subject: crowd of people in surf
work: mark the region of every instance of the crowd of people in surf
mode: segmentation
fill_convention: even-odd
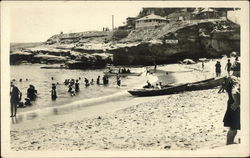
[[[23,108],[24,107],[30,106],[32,105],[32,101],[35,101],[37,97],[38,91],[36,90],[34,85],[29,85],[29,87],[27,90],[27,96],[24,100],[26,101],[21,101],[22,99],[22,94],[21,92],[16,85],[14,85],[15,80],[14,78],[10,84],[11,90],[10,88],[10,93],[11,113],[11,117],[16,117],[17,107]],[[68,88],[67,92],[72,96],[76,96],[80,90],[80,81],[83,79],[80,77],[77,79],[65,79],[64,84],[66,86],[68,86]],[[90,82],[88,78],[84,78],[84,82],[85,87],[88,87],[95,84],[98,85],[102,85],[106,86],[110,83],[109,78],[106,74],[102,78],[102,84],[101,82],[101,78],[102,77],[98,76],[95,82],[94,79],[91,79]],[[57,85],[59,85],[59,82],[55,82],[57,83],[52,83],[51,91],[51,98],[54,102],[58,97],[56,89]],[[121,80],[120,76],[117,75],[116,78],[116,83],[119,88],[121,85]],[[19,78],[19,82],[21,82],[24,80],[20,79]],[[51,77],[52,82],[54,78],[55,77]],[[25,80],[28,81],[28,79]]]

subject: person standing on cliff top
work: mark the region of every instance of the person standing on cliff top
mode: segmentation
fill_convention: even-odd
[[[225,68],[227,70],[228,74],[229,77],[230,75],[231,67],[232,65],[230,61],[230,60],[229,58]]]

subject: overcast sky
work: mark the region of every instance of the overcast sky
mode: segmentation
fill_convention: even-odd
[[[10,33],[11,31],[10,40],[12,42],[38,42],[46,40],[53,35],[61,32],[62,31],[66,33],[75,32],[81,32],[86,31],[97,30],[101,31],[103,27],[107,27],[112,28],[112,15],[114,15],[114,23],[115,27],[122,25],[126,20],[127,16],[137,16],[142,7],[137,5],[125,5],[119,6],[105,5],[105,2],[104,5],[80,5],[72,7],[64,6],[38,7],[25,7],[11,8],[10,13]]]
[[[76,32],[80,32],[96,30],[102,30],[103,27],[107,27],[112,28],[112,15],[114,15],[114,21],[115,27],[122,25],[126,20],[127,16],[137,16],[140,11],[144,7],[169,7],[169,5],[165,2],[160,1],[156,2],[150,1],[139,2],[134,1],[116,2],[109,1],[93,2],[88,1],[76,2],[65,1],[63,2],[43,2],[33,2],[23,3],[12,2],[16,4],[10,7],[10,42],[43,42],[53,35],[58,34],[62,31],[65,33]],[[174,4],[179,6],[182,5],[182,2],[175,2]],[[193,3],[188,4],[193,7]],[[202,6],[206,7],[203,3]],[[224,6],[224,3],[220,4]]]

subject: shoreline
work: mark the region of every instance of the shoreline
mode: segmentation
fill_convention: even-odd
[[[134,98],[126,101],[122,100],[117,102],[106,103],[98,107],[93,107],[87,110],[93,111],[91,115],[87,111],[83,110],[70,114],[53,116],[48,119],[39,120],[35,123],[29,120],[26,124],[17,124],[11,128],[11,148],[14,150],[123,150],[196,150],[204,148],[214,148],[224,146],[226,135],[226,128],[222,126],[222,121],[226,106],[227,97],[226,93],[218,94],[218,88],[214,89],[181,93],[177,94],[151,97],[144,97]],[[202,72],[196,70],[192,71],[192,76],[185,75],[183,79],[183,73],[175,73],[174,77],[178,83],[199,80],[209,77],[214,74],[208,68]],[[177,70],[182,71],[189,68],[197,69],[199,63],[194,65],[178,65]],[[177,68],[176,65],[159,66],[159,70],[170,70],[174,71],[173,67]],[[106,105],[113,108],[113,110],[107,110]],[[209,63],[213,67],[213,60]]]

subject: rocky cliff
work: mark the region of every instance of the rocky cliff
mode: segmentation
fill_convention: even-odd
[[[53,63],[53,60],[58,63],[63,63],[67,65],[71,68],[76,68],[97,67],[104,66],[108,63],[118,65],[147,65],[155,62],[160,64],[167,63],[172,63],[185,58],[189,58],[196,59],[200,57],[219,57],[223,54],[228,54],[233,51],[240,52],[240,26],[228,20],[222,19],[212,19],[208,20],[200,20],[178,21],[168,23],[167,25],[155,28],[129,30],[123,31],[118,30],[114,32],[108,31],[97,31],[55,35],[50,38],[41,46],[33,48],[24,48],[18,57],[18,52],[15,51],[11,53],[11,64],[16,64],[23,60],[31,62]]]

